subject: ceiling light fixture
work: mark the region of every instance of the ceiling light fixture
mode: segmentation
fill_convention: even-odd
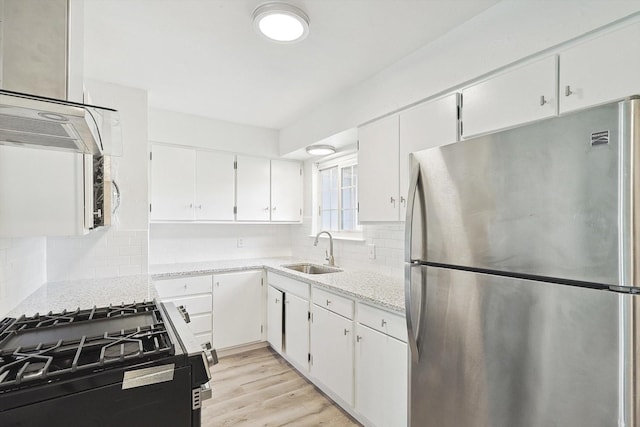
[[[309,29],[309,17],[300,9],[287,3],[277,2],[270,2],[261,5],[256,8],[253,13],[253,24],[256,31],[270,40],[281,43],[294,43],[302,40],[308,35]]]
[[[314,145],[310,146],[307,146],[306,149],[307,153],[311,155],[317,156],[318,155],[326,155],[333,154],[337,151],[336,150],[333,146],[329,145]]]

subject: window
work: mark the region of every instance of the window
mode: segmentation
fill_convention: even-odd
[[[318,177],[317,181],[318,191],[318,206],[317,231],[326,230],[341,233],[361,233],[358,225],[357,196],[357,158],[354,154],[322,163],[318,164]]]

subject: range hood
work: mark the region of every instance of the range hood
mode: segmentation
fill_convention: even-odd
[[[121,140],[118,114],[116,110],[100,107],[3,90],[0,90],[0,144],[77,152],[97,156],[106,154],[113,155],[121,155],[121,144],[113,142]]]
[[[82,81],[83,51],[83,0],[0,0],[2,15],[2,80],[0,86],[0,144],[89,154],[94,156],[122,154],[122,144],[118,112],[114,109],[89,105],[77,101],[83,101],[84,95]]]

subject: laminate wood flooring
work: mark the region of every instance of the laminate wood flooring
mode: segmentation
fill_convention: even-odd
[[[243,426],[318,426],[347,427],[360,425],[331,401],[270,348],[267,347],[223,358],[211,369],[213,398],[203,402],[202,417],[202,427]]]

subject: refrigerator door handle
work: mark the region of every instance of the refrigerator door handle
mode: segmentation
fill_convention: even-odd
[[[418,263],[405,263],[405,316],[407,328],[407,337],[411,356],[414,362],[418,362],[420,358],[420,327],[422,314],[424,309],[423,286],[423,281],[422,270],[423,266]],[[420,279],[418,284],[420,294],[418,298],[420,304],[417,311],[417,319],[414,324],[412,306],[413,302],[412,295],[413,290],[412,279],[413,269],[417,268],[420,272]]]
[[[417,190],[420,183],[420,165],[412,153],[410,155],[410,162],[412,166],[410,184],[407,199],[406,213],[405,232],[405,262],[411,262],[412,241],[413,227],[413,219],[415,200],[417,194]]]

